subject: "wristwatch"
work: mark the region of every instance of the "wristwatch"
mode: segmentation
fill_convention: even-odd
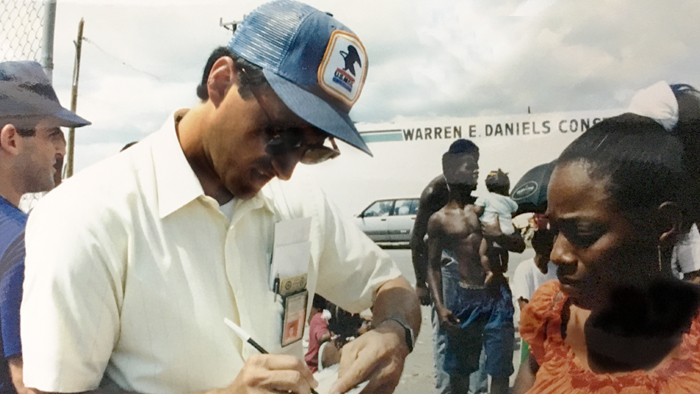
[[[390,320],[395,322],[402,326],[405,332],[405,341],[409,351],[409,353],[413,351],[415,343],[415,338],[413,330],[410,326],[402,317],[398,316],[390,316],[384,320],[385,322]]]

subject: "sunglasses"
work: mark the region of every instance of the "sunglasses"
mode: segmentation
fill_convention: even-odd
[[[250,85],[250,89],[256,101],[269,121],[265,131],[269,138],[265,148],[266,153],[272,156],[282,156],[305,149],[299,161],[303,164],[317,164],[338,157],[340,152],[333,138],[328,137],[332,147],[324,146],[325,139],[319,143],[309,144],[305,141],[304,134],[302,127],[289,126],[289,122],[279,121],[274,118],[264,104],[264,99],[259,91],[259,86]],[[325,135],[322,131],[318,131],[314,130],[315,133]],[[246,73],[245,68],[242,72]]]

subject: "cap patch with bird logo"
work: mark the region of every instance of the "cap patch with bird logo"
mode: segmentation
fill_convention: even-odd
[[[367,55],[364,47],[358,38],[354,35],[344,31],[337,30],[332,33],[323,59],[319,68],[319,86],[329,94],[338,99],[348,106],[352,106],[359,97],[367,74]]]

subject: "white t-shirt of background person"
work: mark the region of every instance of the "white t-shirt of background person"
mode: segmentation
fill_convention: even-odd
[[[696,224],[693,224],[686,238],[683,239],[676,244],[673,250],[673,256],[672,258],[674,271],[680,271],[681,276],[683,274],[700,270],[700,232],[699,232]]]
[[[38,202],[31,215],[26,230],[26,266],[21,321],[25,385],[47,392],[79,392],[114,386],[133,392],[166,394],[199,392],[229,386],[248,357],[258,351],[243,343],[224,323],[224,317],[236,322],[269,352],[291,354],[303,359],[302,340],[281,348],[281,299],[270,288],[268,275],[276,221],[311,216],[307,288],[310,304],[315,292],[350,312],[359,312],[371,306],[380,284],[401,275],[396,265],[325,197],[324,193],[312,182],[296,177],[289,181],[271,180],[253,199],[234,199],[230,220],[220,209],[216,200],[204,194],[202,186],[183,155],[172,118],[160,130],[129,149],[76,174]]]
[[[483,223],[494,223],[497,216],[499,219],[502,234],[510,235],[514,233],[514,229],[512,221],[512,213],[516,211],[519,205],[512,199],[510,197],[501,195],[496,193],[488,192],[486,195],[478,197],[475,203],[478,206],[484,207],[484,209],[480,219]]]
[[[521,262],[516,268],[511,282],[510,282],[513,298],[516,303],[518,299],[522,298],[529,301],[536,289],[549,280],[557,279],[557,267],[553,262],[548,262],[548,270],[547,274],[543,274],[536,265],[533,258]]]
[[[548,281],[553,280],[558,280],[556,275],[557,267],[553,262],[548,262],[548,269],[547,274],[543,274],[536,265],[533,258],[523,261],[518,265],[509,284],[510,284],[515,311],[514,316],[514,324],[518,325],[519,321],[520,313],[519,299],[523,299],[529,301],[537,288]]]

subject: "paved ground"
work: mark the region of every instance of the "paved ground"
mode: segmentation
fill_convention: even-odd
[[[397,394],[427,394],[434,393],[434,367],[432,353],[432,332],[429,307],[422,307],[422,322],[421,331],[414,351],[408,356],[401,381],[395,392]],[[411,282],[416,283],[410,256],[410,250],[387,247],[387,251],[397,263],[404,274]],[[522,255],[511,254],[508,272],[511,276],[518,263],[524,259],[531,258],[534,253],[529,249]],[[516,351],[514,355],[514,365],[516,372],[519,366],[520,353]],[[511,386],[514,380],[514,374],[511,378]]]
[[[397,394],[425,394],[434,393],[434,368],[432,352],[432,331],[430,319],[430,307],[422,307],[423,320],[419,337],[414,350],[407,358],[402,378],[395,392]]]

